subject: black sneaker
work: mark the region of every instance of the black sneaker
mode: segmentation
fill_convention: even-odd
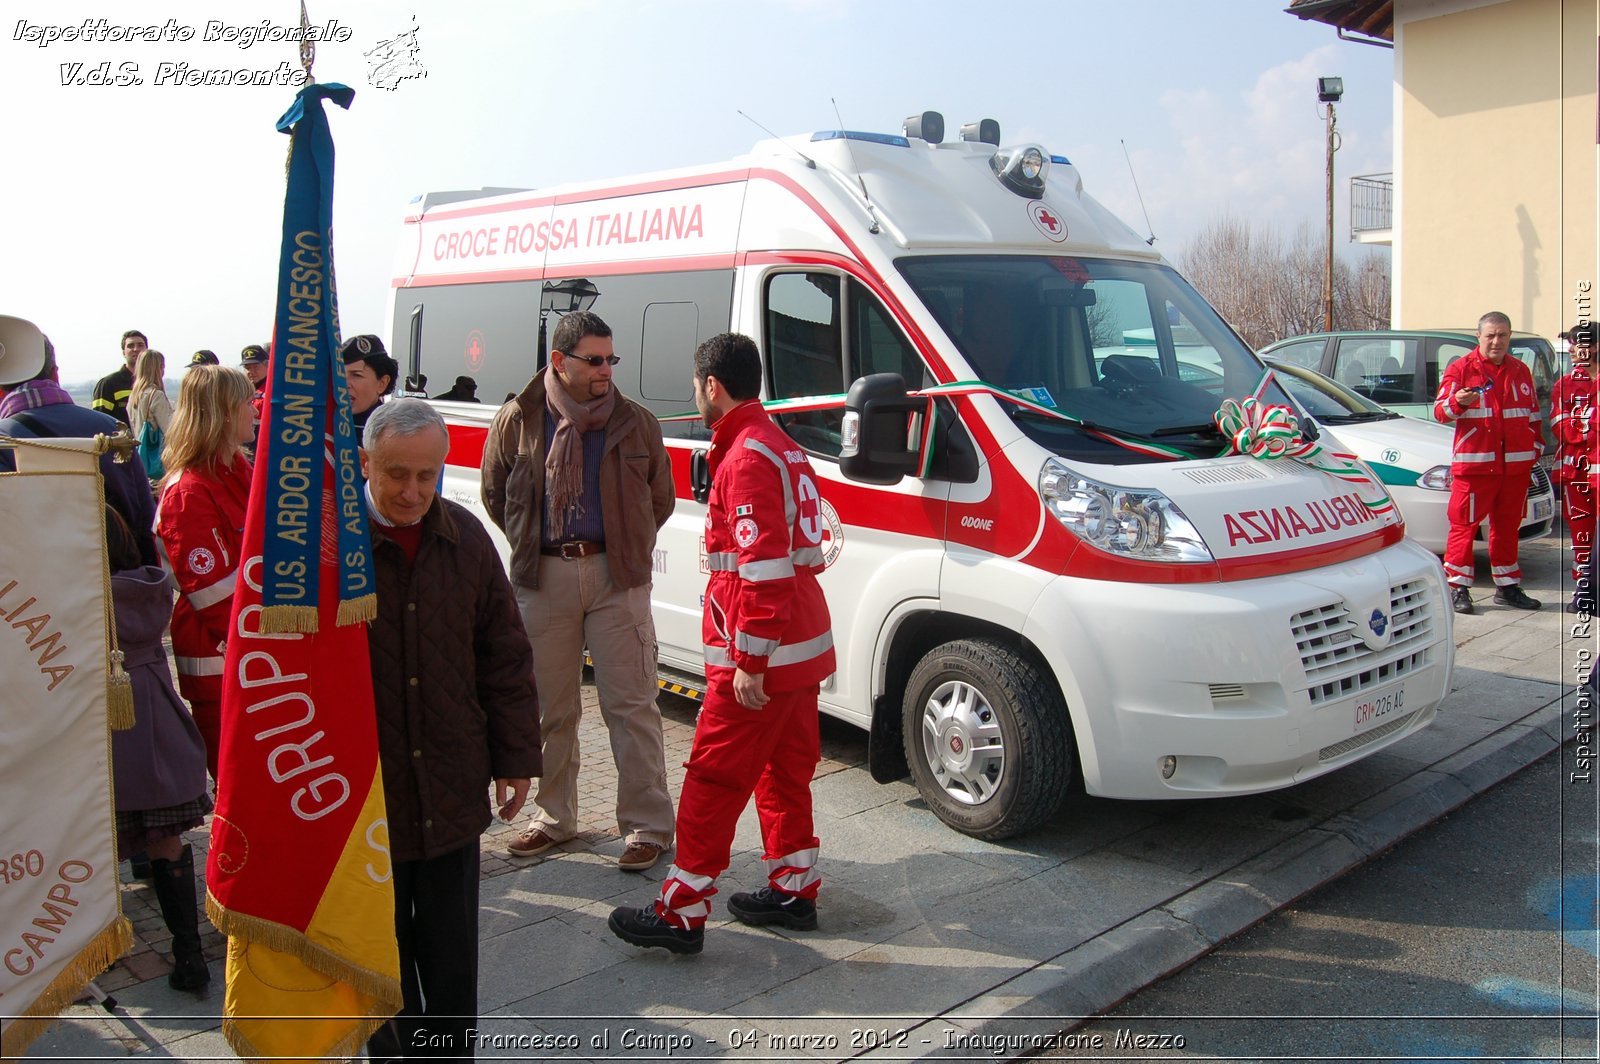
[[[1454,611],[1458,614],[1472,614],[1476,612],[1470,593],[1470,588],[1463,586],[1455,586],[1451,592],[1451,604]]]
[[[608,920],[609,929],[622,940],[639,947],[662,947],[679,954],[698,954],[703,950],[704,931],[702,927],[684,931],[669,924],[656,912],[655,903],[639,909],[620,907],[613,910]]]
[[[1514,584],[1498,588],[1493,597],[1493,602],[1498,605],[1503,605],[1524,610],[1538,610],[1542,604],[1539,600],[1533,599],[1524,592],[1519,585]]]
[[[768,885],[752,893],[735,893],[728,899],[728,910],[744,924],[759,926],[780,924],[790,929],[804,931],[815,930],[818,926],[816,905],[810,899],[792,895],[783,895]]]

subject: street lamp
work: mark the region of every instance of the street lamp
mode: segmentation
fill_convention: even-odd
[[[1334,232],[1334,154],[1336,150],[1336,124],[1335,105],[1343,95],[1342,77],[1319,77],[1317,83],[1319,103],[1326,104],[1326,196],[1327,230],[1326,263],[1324,285],[1324,331],[1332,332],[1334,328],[1333,303]]]
[[[576,311],[587,311],[601,294],[592,282],[582,278],[575,278],[558,281],[546,281],[542,287],[539,316],[538,349],[537,354],[536,371],[545,367],[547,355],[547,319],[551,312],[563,315]]]

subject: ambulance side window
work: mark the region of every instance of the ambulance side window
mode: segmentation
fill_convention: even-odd
[[[809,273],[779,273],[769,279],[766,288],[766,351],[771,380],[771,394],[774,399],[837,394],[844,390],[841,277],[835,274],[815,272]],[[778,420],[791,437],[810,452],[837,457],[841,448],[842,410],[835,409],[780,415]]]
[[[882,305],[863,285],[852,279],[849,284],[850,302],[852,371],[849,375],[850,381],[865,375],[888,372],[899,374],[905,381],[908,389],[917,389],[930,385],[933,381],[913,346]]]

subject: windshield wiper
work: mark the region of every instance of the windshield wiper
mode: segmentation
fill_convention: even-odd
[[[1403,416],[1389,411],[1364,411],[1364,412],[1336,415],[1329,415],[1321,416],[1318,420],[1328,423],[1341,424],[1363,423],[1380,420],[1390,420]]]
[[[1195,425],[1177,426],[1159,429],[1147,434],[1152,438],[1157,438],[1169,436],[1190,435],[1218,437],[1222,434],[1215,424],[1210,422]]]

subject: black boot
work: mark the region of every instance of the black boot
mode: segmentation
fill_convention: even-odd
[[[152,859],[153,884],[165,923],[173,935],[172,945],[174,968],[168,979],[171,988],[196,992],[207,986],[211,977],[202,953],[198,916],[192,848],[185,845],[179,858],[172,860]]]

